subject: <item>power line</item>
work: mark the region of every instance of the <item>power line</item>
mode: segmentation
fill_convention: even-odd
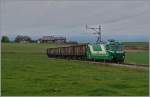
[[[96,43],[97,41],[97,43],[102,42],[101,33],[101,25],[100,25],[97,27],[88,27],[88,25],[86,25],[86,32],[89,28],[90,29],[94,31],[96,32],[91,34],[97,34],[98,35],[97,39]]]

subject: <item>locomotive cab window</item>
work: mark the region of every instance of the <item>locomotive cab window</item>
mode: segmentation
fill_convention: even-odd
[[[93,50],[96,51],[101,51],[102,50],[100,45],[93,45]]]
[[[123,49],[123,45],[118,45],[118,46],[117,50],[120,51],[124,50]]]
[[[123,50],[123,46],[121,45],[111,45],[111,50],[119,51]]]

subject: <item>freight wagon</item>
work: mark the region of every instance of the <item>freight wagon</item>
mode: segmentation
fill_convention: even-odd
[[[57,58],[58,57],[62,58],[79,59],[91,60],[100,61],[105,61],[109,60],[107,61],[123,62],[125,57],[125,51],[123,49],[123,44],[114,40],[108,40],[108,42],[106,43],[87,44],[83,44],[70,46],[66,47],[50,48],[47,49],[47,54],[49,58],[53,57]]]
[[[87,46],[87,44],[79,44],[81,45],[76,45],[65,47],[52,48],[48,48],[47,51],[48,58],[49,57],[60,57],[65,58],[80,59],[85,59],[86,50]]]

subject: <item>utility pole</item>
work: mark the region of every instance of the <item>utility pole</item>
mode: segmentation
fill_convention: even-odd
[[[92,34],[97,34],[98,35],[96,43],[97,42],[98,43],[102,42],[101,35],[101,26],[100,25],[97,27],[88,27],[88,25],[86,25],[86,32],[89,28],[90,29],[94,31],[96,32]]]

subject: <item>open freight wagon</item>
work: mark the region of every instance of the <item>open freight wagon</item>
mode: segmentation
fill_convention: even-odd
[[[78,45],[74,45],[66,47],[51,48],[47,49],[47,53],[48,57],[60,57],[64,58],[79,59],[85,59],[86,57],[86,52],[87,44],[82,44]]]

